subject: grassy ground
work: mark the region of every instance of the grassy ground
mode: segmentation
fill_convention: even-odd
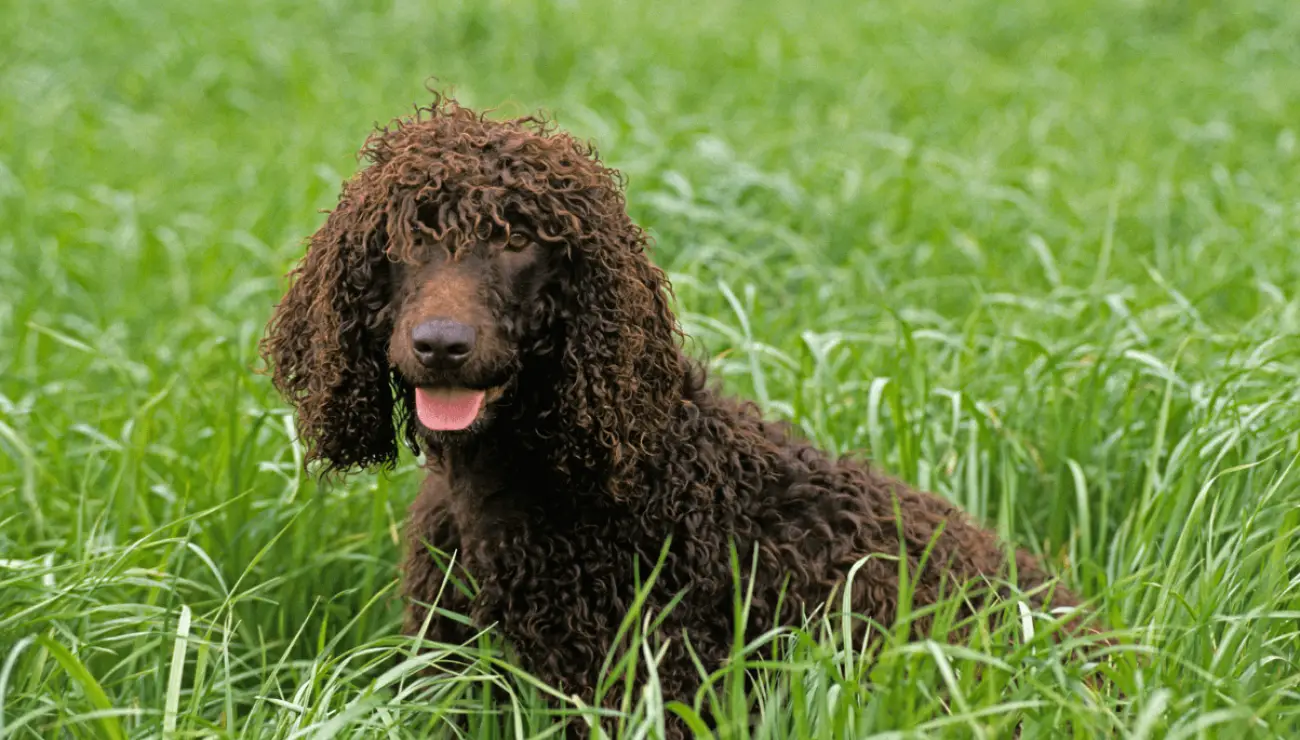
[[[628,174],[634,217],[654,231],[687,325],[733,391],[752,396],[835,451],[866,453],[891,472],[945,494],[1046,560],[1127,635],[1100,690],[1041,639],[1014,650],[994,635],[957,648],[888,642],[872,663],[834,641],[834,620],[812,626],[785,662],[768,666],[754,695],[723,696],[729,737],[750,731],[735,719],[752,713],[757,737],[1004,737],[1017,721],[1027,736],[1258,738],[1300,734],[1300,178],[1300,6],[1290,0],[1010,3],[995,0],[639,2],[508,3],[501,0],[181,3],[48,1],[4,4],[0,54],[0,737],[418,737],[446,729],[445,716],[462,712],[478,737],[515,737],[547,729],[542,691],[484,648],[441,655],[458,672],[430,679],[395,634],[397,534],[417,476],[409,459],[398,473],[324,490],[299,475],[283,406],[255,370],[254,347],[289,266],[356,161],[351,157],[370,126],[422,103],[430,75],[471,103],[518,114],[545,107]],[[663,710],[652,691],[629,715],[627,735],[651,729]],[[508,699],[488,702],[486,685],[506,688]]]

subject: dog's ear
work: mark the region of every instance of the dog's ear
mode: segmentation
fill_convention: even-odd
[[[368,213],[345,189],[339,204],[312,238],[302,262],[290,272],[291,285],[274,312],[260,347],[262,356],[271,367],[274,386],[295,409],[298,435],[306,447],[306,463],[322,461],[326,472],[345,473],[353,469],[377,466],[391,467],[397,459],[395,380],[386,356],[391,329],[389,267],[383,246],[385,237],[382,214]]]
[[[646,234],[628,218],[614,189],[602,192],[603,197],[617,202],[617,208],[589,209],[605,211],[602,227],[588,233],[571,253],[572,274],[564,287],[565,345],[561,362],[567,388],[562,391],[563,413],[580,434],[566,455],[608,472],[610,494],[623,502],[635,496],[636,461],[658,453],[660,441],[682,400],[683,368],[678,342],[679,329],[670,305],[670,287],[664,273],[650,262],[645,252]],[[592,459],[591,445],[605,452],[604,459]],[[585,209],[573,208],[570,213],[583,213]]]

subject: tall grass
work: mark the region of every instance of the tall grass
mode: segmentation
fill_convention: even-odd
[[[666,707],[652,686],[607,721],[625,737],[647,736],[669,715],[715,714],[725,737],[1005,737],[1018,725],[1023,737],[1256,738],[1300,735],[1300,296],[1300,131],[1300,7],[1284,0],[1169,4],[1115,0],[1009,4],[985,0],[886,2],[534,3],[501,0],[181,3],[53,1],[4,5],[0,61],[0,737],[421,737],[460,730],[477,738],[555,733],[555,712],[583,710],[521,672],[493,636],[420,654],[398,634],[397,537],[418,476],[410,458],[391,476],[363,475],[329,488],[304,477],[287,410],[256,371],[255,344],[290,266],[355,163],[353,153],[371,125],[421,104],[430,75],[469,103],[515,114],[546,108],[629,176],[632,214],[653,231],[693,345],[727,383],[835,452],[866,455],[893,474],[947,496],[1045,561],[1091,599],[1122,639],[1097,665],[1074,661],[1013,607],[983,614],[969,641],[847,643],[835,603],[807,623],[749,646],[696,704]],[[633,662],[653,661],[652,614],[630,614]]]

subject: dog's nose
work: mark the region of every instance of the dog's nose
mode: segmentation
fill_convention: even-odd
[[[439,318],[425,321],[415,326],[412,331],[412,343],[414,352],[421,363],[428,368],[456,366],[462,364],[469,356],[473,348],[476,337],[475,329],[468,325],[448,319]]]

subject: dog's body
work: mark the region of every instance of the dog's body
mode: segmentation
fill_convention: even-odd
[[[659,633],[672,641],[657,671],[665,695],[689,701],[702,680],[683,645],[684,633],[707,669],[719,668],[732,650],[734,601],[753,587],[745,637],[748,642],[777,624],[798,625],[833,593],[859,559],[866,558],[853,579],[852,611],[861,618],[857,634],[869,624],[888,631],[898,613],[899,555],[906,554],[913,604],[927,605],[982,576],[1006,577],[1005,554],[994,538],[941,498],[913,490],[849,460],[832,461],[820,451],[792,439],[782,425],[763,421],[753,407],[737,404],[700,385],[690,385],[673,426],[680,444],[643,468],[643,495],[628,503],[612,502],[597,481],[577,489],[533,451],[512,446],[508,436],[434,463],[413,506],[408,524],[404,590],[409,602],[406,631],[420,634],[429,615],[423,605],[441,594],[438,607],[470,616],[476,626],[495,625],[538,677],[588,701],[623,618],[636,596],[638,569],[642,585],[671,537],[664,564],[645,601],[645,614],[654,619],[679,594]],[[478,593],[472,603],[445,581],[445,564],[430,558],[429,544],[442,553],[456,553],[460,566],[477,581]],[[450,618],[429,619],[429,639],[459,644],[474,631]],[[1016,554],[1019,583],[1044,586],[1049,577],[1024,553]],[[1051,601],[1054,606],[1075,605],[1074,597],[1058,588]],[[743,582],[736,584],[730,553],[734,545]],[[924,634],[931,620],[920,617],[913,630]],[[1045,591],[1030,598],[1041,607]]]
[[[628,219],[616,173],[602,167],[592,151],[529,120],[491,122],[447,100],[371,138],[365,150],[372,164],[346,185],[338,207],[315,236],[263,344],[278,387],[295,406],[308,457],[338,471],[393,462],[400,437],[427,454],[429,471],[408,521],[404,592],[409,601],[406,629],[442,641],[462,641],[474,631],[426,606],[468,615],[475,627],[495,626],[531,671],[558,688],[590,701],[627,609],[668,543],[661,572],[648,591],[644,612],[654,616],[671,606],[657,635],[670,642],[656,671],[667,698],[689,701],[702,680],[683,639],[710,671],[719,668],[733,647],[734,551],[750,601],[747,638],[815,612],[861,561],[851,587],[853,611],[887,629],[897,617],[902,555],[915,609],[965,586],[1008,577],[1007,549],[946,501],[895,482],[852,460],[834,461],[758,411],[707,386],[702,366],[682,353],[664,275],[644,256],[645,234]],[[1014,576],[1036,606],[1077,604],[1030,556],[1016,552]],[[437,552],[449,553],[479,587],[472,601],[446,580]],[[925,631],[930,619],[918,618],[912,631]]]

